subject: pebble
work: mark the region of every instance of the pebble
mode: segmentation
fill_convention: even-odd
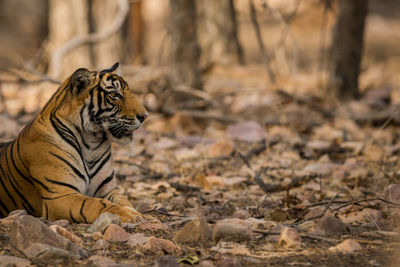
[[[79,259],[79,256],[70,252],[66,250],[46,244],[40,243],[34,243],[24,250],[24,254],[30,259],[34,260],[35,262],[39,261],[43,263],[49,262],[57,264],[65,263],[74,259]]]
[[[6,227],[11,227],[16,219],[19,217],[23,215],[27,215],[27,211],[25,210],[17,210],[10,212],[8,216],[7,217],[0,220],[0,224]]]
[[[121,218],[117,215],[107,212],[100,214],[98,218],[92,223],[88,229],[88,232],[92,232],[91,233],[95,232],[99,232],[103,233],[106,228],[111,224],[118,224],[121,222]]]
[[[212,238],[215,243],[221,240],[225,241],[229,241],[238,242],[252,240],[253,238],[253,234],[251,228],[251,224],[244,220],[236,218],[232,218],[219,221],[216,224],[213,231]]]
[[[348,239],[344,241],[335,246],[329,248],[330,251],[336,252],[347,253],[351,253],[362,249],[361,245],[355,241],[351,239]]]
[[[215,267],[214,263],[212,261],[208,260],[204,260],[200,262],[198,266],[199,267]]]
[[[59,220],[52,222],[53,225],[57,225],[61,227],[65,227],[64,228],[70,224],[70,222],[68,220],[62,219],[60,220]]]
[[[136,246],[144,244],[149,238],[144,235],[145,234],[139,233],[134,233],[136,234],[132,234],[127,241],[126,244],[132,246]]]
[[[308,211],[304,217],[305,220],[306,218],[306,220],[313,217],[319,216],[324,213],[324,208],[320,207],[316,207],[312,208]]]
[[[10,266],[15,267],[32,267],[35,265],[32,265],[30,261],[22,258],[12,256],[4,255],[0,255],[0,267],[6,267]]]
[[[179,246],[168,240],[160,238],[158,238],[151,236],[144,245],[140,246],[139,249],[140,250],[144,253],[154,255],[164,255],[166,251],[169,254],[173,255],[178,256],[182,254],[181,248]]]
[[[208,156],[213,158],[216,157],[227,157],[231,155],[234,151],[234,145],[232,142],[224,141],[220,141],[212,145],[208,148]]]
[[[137,228],[143,230],[157,231],[160,230],[166,230],[166,228],[161,222],[157,220],[152,220],[154,221],[148,221],[142,222],[136,225]]]
[[[294,228],[286,227],[285,227],[281,230],[280,237],[278,242],[278,246],[281,246],[287,249],[291,249],[293,248],[298,249],[296,248],[301,248],[301,237],[298,233]]]
[[[125,242],[129,239],[131,235],[124,230],[124,229],[119,226],[115,224],[110,224],[106,229],[103,235],[103,239],[106,241],[113,242]]]
[[[109,245],[110,244],[106,241],[102,239],[98,240],[97,240],[94,245],[93,245],[91,249],[94,250],[107,250]]]
[[[393,202],[399,204],[400,204],[400,184],[390,184],[385,190],[385,197],[387,201]]]
[[[96,255],[92,255],[88,260],[88,266],[93,267],[116,267],[120,265],[116,263],[116,262],[107,257]]]
[[[165,256],[161,256],[158,258],[157,259],[154,266],[157,267],[179,267],[179,265],[175,258],[173,256],[167,255],[163,255]]]
[[[241,210],[236,210],[232,215],[233,218],[237,218],[245,220],[249,218],[250,216],[250,214],[245,210],[239,209]]]
[[[313,234],[320,235],[336,235],[341,234],[347,231],[348,229],[348,225],[344,223],[340,220],[332,216],[333,215],[326,214],[319,222],[319,223],[315,225],[313,232]]]
[[[193,220],[189,222],[176,234],[175,239],[176,242],[181,244],[185,243],[192,244],[204,244],[210,241],[211,241],[212,236],[212,232],[207,223],[204,217],[200,217]]]

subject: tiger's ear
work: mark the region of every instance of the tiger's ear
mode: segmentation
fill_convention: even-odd
[[[119,62],[116,62],[111,68],[102,70],[100,73],[113,73],[118,67],[119,66]]]
[[[91,80],[92,76],[90,71],[84,68],[80,68],[73,73],[70,79],[70,88],[74,96],[75,95],[76,96],[83,92],[91,83]]]

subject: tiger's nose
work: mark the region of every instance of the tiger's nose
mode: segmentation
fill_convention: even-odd
[[[140,115],[136,115],[137,118],[142,124],[144,120],[148,117],[148,113],[147,112],[145,113]]]

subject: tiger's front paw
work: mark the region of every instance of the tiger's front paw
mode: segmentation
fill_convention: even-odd
[[[125,206],[118,206],[116,205],[106,211],[117,215],[121,217],[121,222],[126,223],[136,223],[140,222],[145,221],[143,215],[131,207]]]

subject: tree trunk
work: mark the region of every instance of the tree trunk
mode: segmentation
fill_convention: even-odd
[[[328,86],[329,90],[342,100],[347,100],[354,99],[358,94],[358,78],[360,70],[360,66],[362,57],[364,28],[368,7],[368,0],[338,0],[339,11],[338,12],[337,22],[333,32],[333,38],[331,48],[331,61],[329,82]]]
[[[171,55],[172,67],[171,72],[174,84],[183,84],[198,89],[202,89],[202,84],[200,76],[199,66],[200,49],[197,41],[196,18],[195,0],[170,0],[170,23],[171,45]]]
[[[54,51],[74,37],[86,35],[89,33],[89,12],[88,1],[82,0],[50,0],[49,5],[49,42],[50,54],[52,55]],[[84,45],[75,49],[63,57],[61,74],[60,78],[64,79],[65,78],[78,68],[83,67],[91,68],[92,64],[90,57],[90,50],[89,45]],[[54,74],[50,73],[48,74],[51,76]]]
[[[198,9],[199,21],[198,27],[200,36],[199,40],[202,51],[201,60],[203,64],[207,64],[211,62],[217,62],[225,64],[239,63],[243,64],[243,55],[241,47],[238,40],[236,15],[233,0],[204,0],[195,2]]]
[[[107,68],[111,66],[116,62],[120,62],[123,57],[123,42],[121,30],[110,37],[98,43],[93,44],[93,58],[94,66],[98,69],[102,69]],[[112,0],[92,0],[91,11],[91,15],[92,31],[97,33],[103,31],[110,26],[113,22],[118,11],[119,7],[118,1]]]
[[[129,57],[127,61],[130,63],[142,64],[146,62],[144,62],[143,48],[144,37],[145,39],[145,33],[143,27],[144,26],[142,10],[142,1],[134,1],[130,3],[130,11],[128,17],[128,21],[126,29],[124,32],[125,45],[127,52],[127,56]]]

